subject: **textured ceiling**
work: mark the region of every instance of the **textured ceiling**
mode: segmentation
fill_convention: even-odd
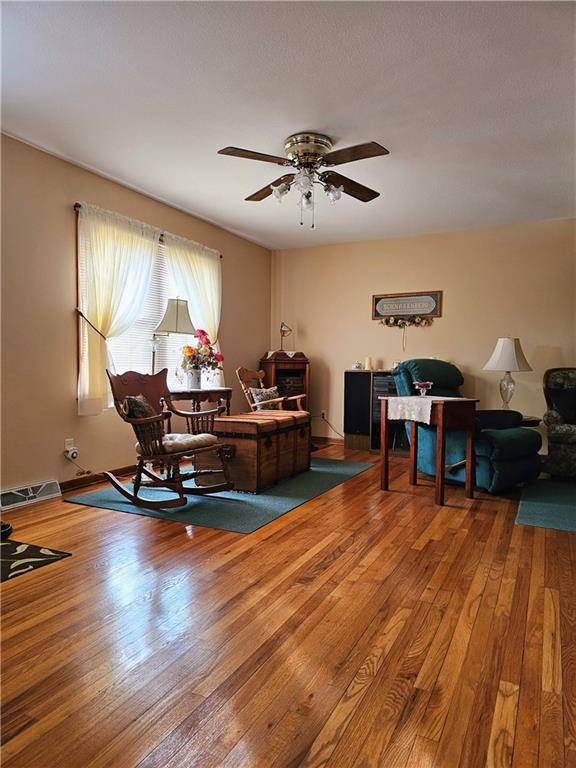
[[[574,207],[574,3],[496,3],[216,2],[212,3],[140,2],[3,2],[3,129],[9,133],[274,248],[381,238],[572,216]],[[215,154],[220,147],[234,145],[279,155],[285,136],[305,128],[324,132],[337,140],[336,148],[374,139],[390,149],[390,156],[340,166],[338,171],[382,192],[375,202],[363,204],[349,197],[333,207],[324,199],[317,204],[316,230],[300,226],[293,192],[279,206],[272,198],[260,203],[243,202],[244,197],[282,174],[280,167]]]

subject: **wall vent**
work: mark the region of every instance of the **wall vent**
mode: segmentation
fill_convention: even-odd
[[[57,481],[53,480],[43,482],[18,488],[8,489],[0,492],[0,509],[5,510],[12,509],[36,502],[42,500],[56,498],[61,496],[61,490]]]

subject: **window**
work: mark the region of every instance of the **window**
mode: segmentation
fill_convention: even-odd
[[[221,306],[221,275],[220,254],[214,250],[190,240],[86,203],[78,203],[78,255],[80,334],[78,390],[78,414],[85,416],[97,415],[112,404],[106,369],[112,361],[118,374],[130,369],[149,374],[152,363],[152,335],[163,316],[169,299],[178,297],[187,300],[191,318],[197,328],[204,328],[213,340],[217,340]],[[176,375],[182,346],[193,342],[194,337],[181,334],[158,337],[155,371],[167,368],[169,386],[175,388],[181,386]]]
[[[154,260],[150,284],[142,311],[136,321],[125,333],[109,340],[108,345],[114,361],[114,365],[117,373],[133,370],[143,373],[151,373],[151,364],[152,352],[151,339],[154,330],[162,318],[169,298],[175,298],[180,295],[168,269],[164,247],[161,243]],[[193,343],[195,337],[182,334],[158,337],[155,369],[156,373],[164,367],[168,368],[168,386],[175,389],[182,388],[182,383],[178,381],[175,372],[180,360],[182,346]]]

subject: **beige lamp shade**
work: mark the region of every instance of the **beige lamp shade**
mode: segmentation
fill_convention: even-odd
[[[187,301],[182,299],[177,298],[175,299],[169,299],[167,305],[163,318],[154,330],[154,334],[167,334],[174,333],[195,335],[195,329],[190,318]]]
[[[498,339],[494,350],[490,358],[484,366],[484,370],[505,371],[531,371],[532,369],[527,360],[522,350],[519,338],[505,337]]]

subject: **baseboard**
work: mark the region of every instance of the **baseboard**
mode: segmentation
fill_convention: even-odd
[[[91,474],[86,476],[72,479],[72,480],[61,482],[60,485],[62,492],[66,492],[72,490],[100,483],[106,481],[106,477],[102,474]],[[135,472],[136,468],[136,464],[124,467],[110,470],[109,471],[113,474],[118,476],[129,475]]]
[[[312,442],[316,445],[320,445],[324,446],[332,444],[343,444],[344,440],[338,437],[314,436],[313,434],[312,438]]]
[[[100,483],[107,480],[102,474],[93,474],[77,478],[59,483],[62,493]],[[334,444],[343,444],[343,439],[321,436],[312,436],[313,444],[317,447],[325,447]],[[125,467],[109,470],[113,474],[117,476],[130,475],[136,471],[136,465],[131,465]]]

